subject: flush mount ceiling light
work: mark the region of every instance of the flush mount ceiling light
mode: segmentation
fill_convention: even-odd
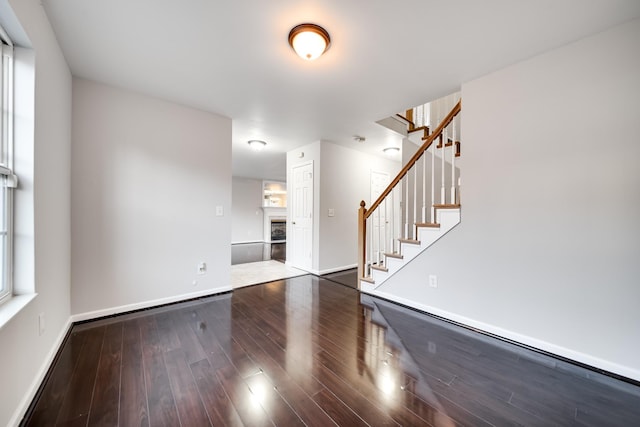
[[[400,149],[397,147],[387,147],[383,149],[383,151],[384,153],[390,156],[392,156],[398,153],[399,153]]]
[[[249,145],[253,151],[262,151],[266,145],[266,142],[261,140],[249,140],[248,143]]]
[[[365,137],[356,135],[353,138],[355,142],[364,143],[366,139]]]
[[[315,60],[324,53],[330,44],[330,37],[327,31],[323,28],[317,25],[308,23],[304,23],[296,26],[290,31],[288,39],[290,45],[299,56],[306,60]]]

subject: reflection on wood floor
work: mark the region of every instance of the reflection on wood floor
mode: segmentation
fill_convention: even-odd
[[[240,289],[227,294],[77,325],[73,329],[24,425],[195,426],[285,426],[430,425],[434,426],[543,425],[632,426],[640,421],[640,388],[527,350],[485,337],[379,299],[360,294],[355,290],[322,278],[308,275]]]

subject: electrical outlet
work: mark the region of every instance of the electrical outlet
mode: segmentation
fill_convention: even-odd
[[[198,283],[197,279],[196,281],[195,279],[192,283],[192,286],[197,287]]]
[[[41,337],[45,332],[45,315],[44,313],[40,313],[38,316],[39,334]]]
[[[435,275],[429,275],[429,287],[436,288],[438,287],[438,283],[437,276]]]
[[[216,216],[222,216],[224,215],[224,211],[223,206],[216,206],[215,211]]]

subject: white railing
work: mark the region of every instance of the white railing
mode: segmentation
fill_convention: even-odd
[[[359,278],[371,277],[371,269],[385,269],[386,258],[400,255],[400,242],[417,243],[418,238],[417,231],[419,227],[436,227],[436,208],[459,205],[459,171],[456,165],[456,158],[460,155],[459,132],[459,114],[461,110],[460,100],[430,135],[424,137],[424,143],[370,208],[366,209],[364,200],[360,205],[359,218],[359,253],[358,258]],[[424,117],[424,108],[420,111]]]

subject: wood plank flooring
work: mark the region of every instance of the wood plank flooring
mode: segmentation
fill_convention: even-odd
[[[640,426],[640,388],[519,347],[489,338],[385,301],[365,295],[336,282],[308,275],[240,289],[227,294],[82,324],[74,326],[38,396],[22,425],[27,426],[456,426],[551,425],[590,426]]]

